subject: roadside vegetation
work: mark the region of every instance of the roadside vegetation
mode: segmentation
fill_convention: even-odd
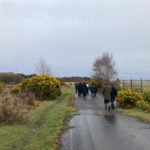
[[[119,109],[117,109],[125,114],[132,116],[137,117],[143,120],[143,121],[150,122],[150,91],[145,91],[139,92],[141,91],[136,91],[129,89],[125,90],[123,90],[119,91],[117,98],[117,102],[119,107]]]
[[[6,87],[2,84],[0,84],[0,123],[8,123],[18,121],[20,121],[24,119],[24,115],[27,113],[30,108],[33,108],[37,106],[37,100],[43,100],[41,101],[48,100],[52,100],[59,96],[61,93],[61,91],[60,82],[54,78],[47,75],[39,75],[24,80],[20,83],[12,87],[10,86],[6,86]]]
[[[50,76],[46,75],[37,75],[39,76],[35,76],[31,78],[26,79],[21,83],[15,86],[11,89],[11,92],[15,94],[19,94],[25,92],[25,93],[28,92],[32,92],[35,96],[38,99],[43,100],[47,99],[47,100],[49,99],[50,100],[57,97],[57,96],[61,94],[60,87],[60,82],[56,79]]]
[[[130,108],[118,108],[117,110],[126,115],[138,118],[146,123],[150,123],[150,113],[148,113],[144,111],[139,108],[135,107],[135,108],[130,109],[132,108],[128,109]]]
[[[5,150],[14,150],[18,149],[27,150],[42,150],[40,149],[47,150],[56,150],[60,145],[60,137],[62,133],[67,127],[65,123],[65,119],[72,115],[75,111],[72,106],[73,102],[73,89],[70,85],[65,86],[65,82],[62,87],[60,81],[54,78],[47,75],[39,75],[24,80],[20,83],[14,86],[6,86],[6,87],[2,84],[0,84],[0,136],[1,140],[0,149]]]
[[[118,92],[119,90],[117,98],[118,111],[119,110],[124,113],[133,116],[138,117],[143,120],[146,121],[150,121],[150,97],[150,91],[142,91],[138,89],[140,88],[133,88],[139,86],[134,81],[134,85],[132,82],[132,81],[127,84],[124,82],[123,81],[124,84],[121,83],[119,79],[116,79],[118,80],[112,82],[113,79],[117,77],[117,71],[115,67],[115,62],[111,53],[105,52],[102,56],[98,57],[95,61],[93,65],[93,75],[92,80],[89,81],[89,85],[90,84],[94,83],[100,89],[102,89],[106,81],[107,82],[111,83],[117,88]],[[142,80],[141,82],[137,83],[141,85],[141,87],[144,86]],[[121,86],[125,87],[124,88],[124,90],[122,90]],[[133,87],[130,89],[127,87]],[[125,89],[126,86],[128,89]]]

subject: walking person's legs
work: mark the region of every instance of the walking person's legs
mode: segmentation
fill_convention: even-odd
[[[96,94],[98,93],[94,92],[94,96],[96,99]]]
[[[78,96],[81,97],[81,93],[82,92],[78,91]]]
[[[107,100],[104,100],[105,107],[105,111],[107,111]]]
[[[91,96],[93,100],[93,93],[91,93]]]
[[[109,100],[108,105],[108,112],[110,112],[111,108],[111,102]]]
[[[110,112],[111,108],[111,101],[110,100],[106,100],[104,101],[105,105],[105,111],[106,111]]]
[[[86,99],[86,94],[87,93],[83,92],[83,98]]]
[[[91,95],[92,99],[94,99],[95,95],[92,91]]]
[[[114,100],[112,98],[111,103],[111,108],[114,109],[115,109]]]
[[[107,103],[105,103],[105,111],[107,111]]]

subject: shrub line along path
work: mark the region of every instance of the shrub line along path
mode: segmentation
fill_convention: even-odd
[[[87,97],[87,99],[79,98],[76,96],[75,106],[81,115],[75,116],[70,122],[70,125],[74,128],[72,128],[64,134],[62,138],[62,142],[63,146],[62,146],[61,150],[149,150],[150,148],[150,125],[145,123],[141,121],[136,118],[130,117],[127,116],[117,112],[113,112],[109,114],[104,113],[104,108],[103,100],[102,96],[98,96],[96,99],[92,100],[90,96]]]
[[[62,132],[66,127],[64,123],[64,118],[73,114],[75,110],[74,109],[70,104],[72,102],[72,98],[71,96],[73,92],[72,89],[67,88],[63,88],[62,90],[62,94],[54,100],[52,101],[43,101],[39,106],[34,109],[31,110],[26,114],[28,119],[26,119],[22,122],[19,122],[7,124],[1,124],[0,127],[0,150],[55,150],[59,148],[60,141],[60,136]]]

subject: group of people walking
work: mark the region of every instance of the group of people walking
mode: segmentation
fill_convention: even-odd
[[[114,103],[117,95],[117,91],[116,87],[112,84],[111,86],[110,83],[105,83],[102,92],[104,99],[105,109],[106,111],[110,111],[111,109],[115,109],[115,107]],[[75,88],[76,92],[80,98],[82,95],[85,99],[86,97],[89,93],[90,90],[90,92],[93,100],[94,97],[96,97],[98,89],[96,85],[93,83],[90,85],[86,83],[75,83]]]
[[[97,86],[94,84],[89,85],[88,83],[77,83],[76,82],[75,87],[76,92],[80,98],[82,95],[85,99],[86,97],[89,93],[90,90],[92,97],[96,97],[97,93]]]

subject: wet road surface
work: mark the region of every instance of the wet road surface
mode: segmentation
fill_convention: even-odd
[[[62,138],[62,142],[63,146],[62,146],[61,150],[150,150],[150,125],[144,123],[135,118],[129,117],[116,112],[106,113],[105,114],[104,108],[103,99],[100,95],[95,99],[92,100],[90,96],[89,95],[86,99],[80,98],[79,99],[77,95],[76,97],[75,106],[79,112],[80,115],[78,115],[71,119],[70,123],[71,129],[64,134]]]

